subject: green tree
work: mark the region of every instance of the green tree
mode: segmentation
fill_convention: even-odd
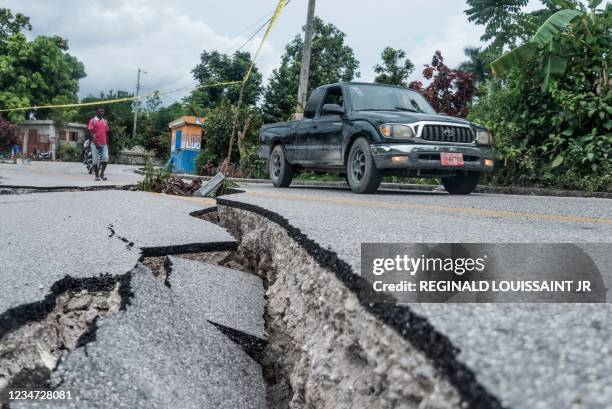
[[[603,0],[590,0],[591,11],[590,15],[582,5],[576,6],[572,3],[565,0],[551,0],[564,8],[553,14],[540,26],[535,34],[523,44],[498,58],[490,64],[495,74],[502,74],[511,70],[520,68],[524,63],[528,62],[538,56],[540,63],[540,77],[542,81],[541,87],[543,91],[547,90],[552,80],[564,74],[568,65],[572,41],[568,40],[567,36],[576,36],[576,27],[579,31],[583,26],[585,27],[594,20],[599,12],[595,9]],[[585,47],[590,48],[597,42],[589,30],[582,32],[581,38]],[[603,64],[609,59],[609,48],[598,50]],[[603,32],[603,39],[610,38],[610,32]],[[610,19],[603,18],[605,22],[610,23]],[[603,46],[609,45],[605,40]]]
[[[381,54],[382,64],[377,64],[374,68],[375,73],[378,74],[375,78],[375,82],[379,83],[395,85],[405,87],[407,86],[407,79],[414,70],[414,65],[410,59],[406,58],[406,53],[400,49],[394,49],[390,47],[386,47]]]
[[[0,108],[14,108],[27,106],[52,104],[54,100],[60,99],[71,102],[76,102],[79,85],[78,81],[85,76],[84,65],[74,57],[67,53],[68,47],[67,41],[56,36],[52,37],[40,36],[29,42],[22,33],[17,33],[8,36],[4,47],[0,52]],[[25,115],[23,111],[14,111],[7,116],[14,122],[20,121]],[[38,118],[49,117],[49,110],[39,112]]]
[[[358,69],[359,63],[354,54],[352,48],[345,43],[345,34],[335,26],[316,17],[314,23],[314,30],[308,89],[308,93],[321,85],[343,81],[350,81],[359,76]],[[273,71],[264,95],[264,101],[262,109],[266,122],[280,121],[288,119],[295,110],[297,103],[297,96],[303,48],[303,36],[298,34],[291,43],[287,45],[279,67]]]
[[[229,142],[235,116],[235,106],[226,101],[218,106],[208,111],[203,125],[205,154],[207,158],[216,164],[221,164],[227,155],[229,146]],[[239,121],[238,128],[240,128],[245,119],[247,112],[251,112],[255,108],[242,108],[239,117]],[[234,144],[231,161],[236,163],[239,159],[239,153],[237,144]]]
[[[488,52],[483,51],[481,47],[464,47],[464,54],[469,59],[461,63],[460,63],[457,69],[463,71],[473,73],[476,84],[480,84],[490,77],[491,72],[490,67],[491,59]]]
[[[185,109],[181,103],[176,102],[166,107],[162,107],[158,109],[155,113],[153,117],[152,124],[155,129],[159,132],[164,132],[168,130],[168,124],[179,117],[185,114]]]
[[[166,107],[160,107],[148,115],[148,136],[143,145],[146,149],[154,151],[158,158],[167,159],[170,153],[171,136],[168,125],[172,121],[185,114],[185,109],[182,104],[176,102]]]
[[[17,34],[25,30],[31,30],[31,25],[28,17],[22,14],[18,13],[14,16],[10,10],[5,8],[0,8],[0,53],[2,53],[10,36]]]
[[[202,110],[215,107],[227,101],[235,105],[239,99],[240,88],[239,84],[232,86],[221,86],[207,87],[207,85],[223,82],[242,81],[251,63],[251,53],[238,51],[231,55],[223,54],[216,51],[211,52],[203,51],[200,58],[200,62],[191,72],[200,87],[193,91],[186,101],[197,109]],[[243,99],[243,104],[248,106],[255,105],[262,93],[262,75],[255,65],[250,75],[249,80],[245,87]]]
[[[494,56],[501,54],[505,48],[517,46],[532,36],[540,25],[552,14],[561,7],[556,0],[539,0],[544,7],[530,12],[525,11],[525,7],[529,4],[529,0],[467,0],[468,7],[465,11],[469,21],[479,25],[485,25],[485,31],[481,38],[482,42],[490,42],[486,49]],[[566,3],[576,4],[575,0],[560,0]]]
[[[226,158],[229,147],[230,137],[236,113],[235,106],[226,101],[207,112],[206,118],[203,125],[203,132],[204,136],[203,149],[198,158],[197,164],[198,170],[208,161],[217,165],[222,163]],[[261,177],[265,164],[258,158],[259,142],[258,136],[262,123],[261,115],[258,109],[253,107],[242,107],[238,116],[238,139],[233,146],[231,163],[240,163],[240,167],[247,176],[256,176]]]

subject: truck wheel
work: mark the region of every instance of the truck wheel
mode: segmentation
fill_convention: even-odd
[[[272,152],[269,162],[269,172],[271,181],[275,187],[288,187],[291,183],[294,173],[294,167],[287,162],[281,145],[276,145]]]
[[[480,179],[481,173],[479,172],[469,172],[469,173],[442,179],[442,183],[449,194],[454,195],[466,195],[472,193],[475,189]]]
[[[354,193],[365,194],[375,193],[380,185],[382,178],[382,173],[376,167],[370,151],[370,146],[366,138],[361,137],[356,140],[351,147],[348,158],[347,169],[347,180],[349,185]]]

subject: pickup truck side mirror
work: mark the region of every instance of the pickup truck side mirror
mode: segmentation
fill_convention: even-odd
[[[323,105],[323,115],[342,115],[345,113],[344,108],[339,105],[335,104],[327,104]]]

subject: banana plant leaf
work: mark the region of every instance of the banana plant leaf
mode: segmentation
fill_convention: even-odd
[[[537,53],[537,47],[533,42],[529,41],[512,50],[493,61],[490,65],[493,75],[498,75],[511,70],[512,68],[517,67],[529,60]]]
[[[572,22],[575,18],[585,14],[581,11],[577,10],[560,10],[547,19],[545,23],[539,28],[534,37],[522,45],[512,50],[498,58],[491,63],[491,67],[493,75],[498,75],[520,66],[534,56],[538,50],[550,47],[553,42],[555,36]],[[553,74],[562,74],[565,70],[565,66],[562,67],[562,57],[557,56],[554,58],[546,58],[546,67],[543,67],[544,71]],[[545,81],[548,87],[549,78]]]
[[[549,17],[539,29],[530,41],[535,43],[539,48],[543,48],[547,46],[559,32],[569,25],[575,18],[585,14],[581,11],[577,10],[560,10]]]

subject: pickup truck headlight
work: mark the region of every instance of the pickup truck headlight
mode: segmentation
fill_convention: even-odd
[[[383,136],[386,137],[391,138],[410,139],[414,137],[414,133],[411,127],[406,125],[398,124],[384,124],[380,126],[380,130]]]
[[[477,141],[479,144],[486,145],[490,145],[493,143],[493,139],[491,134],[489,131],[483,130],[478,130],[477,133]]]

